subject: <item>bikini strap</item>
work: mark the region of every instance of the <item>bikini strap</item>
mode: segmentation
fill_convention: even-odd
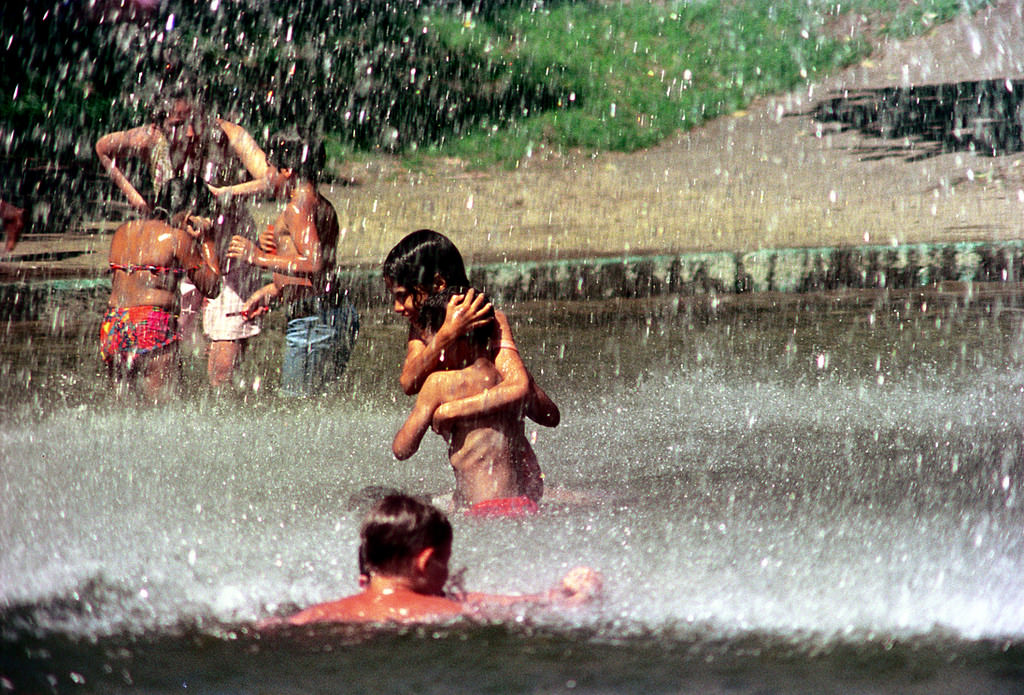
[[[196,266],[186,269],[160,266],[151,264],[140,265],[115,263],[111,262],[109,265],[110,271],[120,270],[129,273],[141,270],[156,273],[170,273],[178,275],[183,275],[193,270],[195,270],[200,266]]]

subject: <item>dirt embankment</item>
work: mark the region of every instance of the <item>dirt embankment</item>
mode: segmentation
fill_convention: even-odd
[[[1010,81],[1024,79],[1024,0],[1012,0],[937,28],[924,37],[906,41],[882,40],[868,61],[799,92],[759,100],[745,111],[715,121],[654,148],[632,154],[562,155],[540,152],[516,171],[467,172],[455,161],[442,162],[429,172],[409,173],[385,159],[344,171],[360,184],[334,188],[332,194],[347,231],[344,253],[348,262],[375,263],[398,238],[415,228],[430,227],[449,233],[470,258],[479,262],[506,259],[543,259],[652,253],[966,240],[983,241],[1024,237],[1024,157],[1019,147],[990,156],[964,137],[955,149],[913,131],[901,137],[877,137],[843,123],[815,119],[815,108],[828,99],[857,92],[929,85],[956,85],[982,80]]]
[[[773,248],[958,241],[992,241],[1024,238],[1024,154],[1019,146],[994,153],[972,141],[962,124],[950,129],[952,139],[942,143],[925,132],[884,126],[859,128],[841,120],[821,118],[821,105],[837,99],[848,107],[866,96],[884,102],[893,89],[939,85],[965,95],[962,86],[986,79],[1013,89],[1024,76],[1024,0],[1004,0],[972,17],[961,18],[912,41],[882,40],[873,55],[856,67],[800,91],[759,100],[745,111],[721,118],[649,150],[634,153],[560,154],[540,150],[515,171],[472,172],[455,160],[437,161],[428,171],[410,172],[389,158],[344,166],[341,181],[329,189],[345,231],[338,262],[347,266],[375,267],[395,241],[416,228],[430,227],[451,235],[472,264],[504,260],[540,260],[697,251],[750,251]],[[107,235],[30,237],[17,250],[24,260],[3,265],[7,271],[23,272],[31,266],[47,274],[98,275],[104,271]],[[259,212],[268,218],[275,210],[267,205]]]

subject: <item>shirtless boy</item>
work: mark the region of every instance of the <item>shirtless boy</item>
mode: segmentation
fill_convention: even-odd
[[[189,191],[180,180],[169,181],[161,197],[167,200],[166,207],[176,212],[168,222],[160,220],[134,220],[121,225],[114,233],[109,254],[109,265],[112,272],[112,289],[100,332],[101,354],[111,377],[125,382],[141,376],[145,394],[154,402],[167,395],[177,368],[179,334],[173,313],[177,303],[179,281],[187,276],[205,296],[214,296],[220,291],[220,279],[212,240],[208,235],[212,226],[211,211],[202,209],[201,197],[211,198],[204,187]]]
[[[264,163],[255,169],[259,175],[249,182],[221,188],[210,187],[215,194],[269,193],[272,197],[286,201],[285,207],[273,224],[260,235],[259,247],[244,237],[236,236],[232,239],[228,253],[229,258],[237,258],[274,272],[273,283],[266,285],[248,299],[247,306],[249,311],[265,306],[278,297],[290,300],[322,294],[326,288],[330,271],[333,270],[339,233],[339,224],[333,205],[316,189],[323,162],[323,154],[318,147],[295,134],[278,133],[271,137]]]
[[[319,392],[338,377],[345,366],[358,332],[358,315],[354,307],[346,303],[340,305],[325,301],[335,263],[336,250],[339,238],[339,222],[333,206],[317,189],[325,157],[323,145],[304,138],[293,132],[280,132],[271,136],[263,164],[254,170],[259,175],[251,181],[224,188],[210,188],[217,194],[269,193],[274,198],[286,201],[285,207],[272,225],[260,235],[258,246],[242,236],[232,237],[227,256],[273,272],[272,281],[251,294],[244,304],[243,313],[255,317],[278,299],[288,302],[287,352],[282,372],[282,388],[296,396]],[[320,353],[330,344],[331,355],[320,361],[310,360],[311,340],[318,340],[317,349]]]
[[[453,501],[456,508],[467,508],[468,514],[486,516],[495,515],[516,516],[535,512],[543,491],[543,478],[534,452],[525,435],[522,408],[508,407],[479,415],[445,420],[441,432],[449,445],[449,458],[455,475],[456,485]],[[499,384],[502,378],[494,364],[493,327],[489,322],[456,339],[442,355],[438,370],[428,376],[421,389],[412,412],[393,440],[392,451],[399,460],[407,459],[416,452],[427,430],[440,420],[437,412],[447,403],[475,395]],[[427,339],[443,325],[450,298],[465,291],[460,288],[451,288],[427,298],[418,312],[421,327]]]
[[[360,593],[338,600],[315,605],[287,618],[285,622],[294,626],[322,622],[427,622],[474,614],[486,615],[489,609],[521,603],[557,602],[566,605],[580,604],[596,597],[601,591],[601,576],[592,569],[581,567],[571,570],[555,589],[542,594],[519,596],[500,596],[475,593],[452,595],[445,593],[453,537],[451,524],[440,510],[409,495],[395,494],[384,498],[374,505],[363,524],[360,533],[359,563],[363,589]]]

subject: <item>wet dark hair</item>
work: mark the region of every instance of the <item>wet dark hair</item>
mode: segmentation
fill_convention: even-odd
[[[279,168],[289,168],[298,178],[315,183],[320,179],[326,160],[326,152],[324,143],[318,138],[300,135],[297,130],[277,131],[268,139],[267,158],[268,162]]]
[[[419,308],[419,328],[432,334],[436,333],[444,322],[446,316],[448,303],[453,296],[463,294],[468,290],[464,287],[446,287],[444,290],[428,297]],[[467,337],[473,345],[486,348],[494,332],[492,322],[477,327],[468,333]],[[488,316],[493,319],[494,315],[493,306],[489,312]],[[484,298],[485,303],[491,302],[487,296],[480,293]]]
[[[410,573],[412,560],[426,548],[441,548],[451,544],[453,535],[451,525],[445,514],[432,505],[412,496],[400,493],[385,496],[372,507],[360,530],[359,572],[367,577],[374,573],[392,576],[404,576]]]
[[[200,120],[206,116],[202,107],[190,89],[179,87],[157,97],[156,102],[150,113],[152,122],[162,126],[164,122],[173,111],[175,103],[182,101],[189,105],[193,120]]]
[[[455,244],[446,236],[430,229],[420,229],[408,235],[392,248],[385,260],[382,269],[383,277],[394,285],[399,285],[411,290],[419,288],[430,292],[437,274],[443,279],[448,287],[468,287],[469,283],[463,259]]]
[[[169,180],[163,184],[153,209],[153,217],[167,222],[178,213],[187,212],[200,215],[209,216],[215,210],[215,199],[203,181],[197,177],[180,177]]]

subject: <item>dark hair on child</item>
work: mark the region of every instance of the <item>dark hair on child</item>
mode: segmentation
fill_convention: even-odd
[[[419,320],[420,328],[435,334],[442,325],[446,317],[448,303],[453,296],[463,294],[468,290],[464,287],[446,287],[444,290],[428,297],[423,303],[419,310]],[[487,347],[489,341],[494,334],[493,324],[489,322],[473,329],[467,336],[471,343],[480,347]],[[479,292],[485,303],[490,303],[489,297]],[[494,315],[493,306],[488,313],[488,317],[493,319]]]
[[[385,260],[382,269],[384,278],[393,284],[410,289],[420,288],[430,291],[434,284],[435,276],[440,276],[448,286],[468,287],[469,283],[463,259],[455,244],[446,236],[430,229],[421,229],[409,234],[392,248]]]
[[[150,118],[155,124],[162,125],[172,112],[176,103],[182,101],[188,103],[193,114],[202,114],[202,110],[191,90],[183,86],[177,86],[166,89],[162,94],[158,94],[150,110]]]
[[[154,206],[153,213],[155,218],[168,221],[178,213],[184,213],[210,215],[214,209],[215,199],[205,184],[198,176],[173,178],[163,184]]]
[[[375,504],[368,514],[360,530],[359,571],[367,576],[376,573],[393,576],[407,574],[410,569],[410,563],[419,553],[428,548],[439,548],[450,544],[453,536],[451,525],[444,513],[433,506],[409,495],[403,494],[392,494],[383,498]]]
[[[322,140],[301,135],[295,128],[284,131],[278,131],[269,138],[267,152],[267,158],[268,162],[279,168],[289,168],[298,178],[315,183],[319,181],[326,161],[326,149]]]

